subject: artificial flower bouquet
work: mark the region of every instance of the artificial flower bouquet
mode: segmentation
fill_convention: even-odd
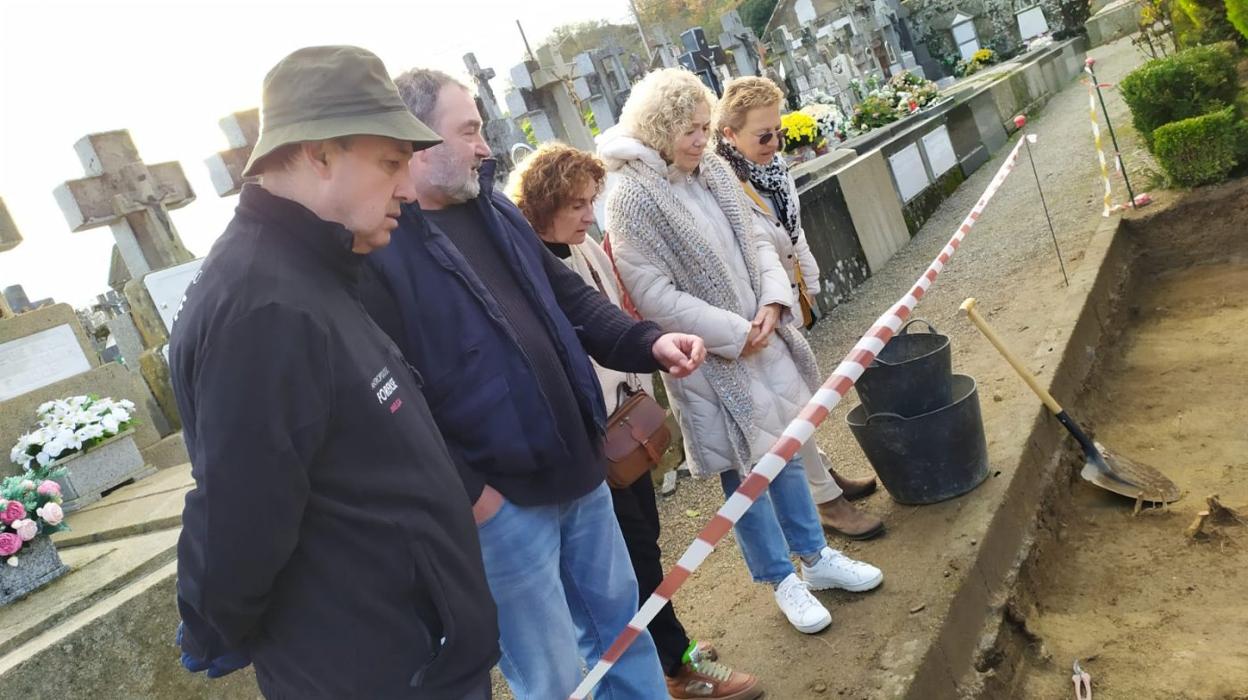
[[[0,484],[0,562],[15,567],[20,565],[20,553],[37,537],[50,535],[66,528],[62,506],[61,486],[54,480],[64,470],[50,469],[36,466],[24,475],[6,477]]]
[[[12,462],[29,472],[35,467],[46,468],[59,460],[79,452],[83,452],[124,432],[132,426],[135,405],[129,400],[114,401],[108,398],[92,396],[76,396],[44,403],[37,408],[38,425],[34,430],[21,436],[10,452]]]

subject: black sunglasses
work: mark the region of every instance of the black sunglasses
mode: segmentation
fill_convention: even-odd
[[[774,129],[760,135],[759,136],[758,144],[764,146],[770,143],[773,136],[777,137],[777,141],[782,147],[785,141],[785,137],[783,129]]]

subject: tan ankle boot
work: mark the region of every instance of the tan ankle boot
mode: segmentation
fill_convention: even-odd
[[[829,466],[828,470],[836,484],[842,489],[844,498],[850,501],[858,500],[872,494],[877,489],[877,481],[874,476],[859,478],[851,478],[842,476]]]
[[[884,527],[882,520],[858,509],[847,501],[844,495],[829,502],[817,505],[821,522],[824,529],[853,540],[861,540],[870,539],[883,533]]]

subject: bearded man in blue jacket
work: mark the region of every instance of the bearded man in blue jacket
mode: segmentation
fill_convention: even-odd
[[[608,368],[637,373],[665,370],[682,377],[696,370],[706,355],[700,337],[663,333],[654,323],[634,321],[547,251],[516,207],[493,187],[494,171],[476,102],[468,88],[443,73],[418,68],[395,79],[408,109],[437,132],[444,143],[416,154],[411,164],[417,203],[405,206],[391,246],[370,255],[370,267],[377,273],[364,293],[365,305],[423,377],[425,394],[474,504],[487,579],[498,608],[503,673],[518,700],[566,698],[580,680],[582,659],[592,667],[637,610],[637,586],[606,483],[603,444],[606,410],[589,356]],[[645,631],[614,665],[594,695],[599,698],[649,700],[668,696],[653,642]]]

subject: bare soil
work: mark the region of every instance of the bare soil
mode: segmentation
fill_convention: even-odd
[[[1070,486],[1068,502],[1053,505],[1061,525],[1044,553],[1028,567],[1029,590],[1020,591],[1029,632],[1034,636],[1015,697],[1033,699],[1068,697],[1071,691],[1070,666],[1075,658],[1092,677],[1096,698],[1227,700],[1248,698],[1248,598],[1243,576],[1248,569],[1248,526],[1233,520],[1205,527],[1196,539],[1184,535],[1210,495],[1248,515],[1248,359],[1242,349],[1248,337],[1248,304],[1241,294],[1248,286],[1248,241],[1243,232],[1248,215],[1243,186],[1185,216],[1166,216],[1131,229],[1148,250],[1137,273],[1127,329],[1115,345],[1083,412],[1094,423],[1100,441],[1125,455],[1160,469],[1185,491],[1184,498],[1164,509],[1147,509],[1133,517],[1131,503],[1078,482]]]

